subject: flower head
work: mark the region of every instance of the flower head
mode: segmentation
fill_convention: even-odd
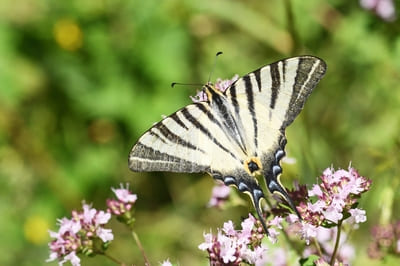
[[[400,256],[400,221],[398,221],[385,225],[378,225],[373,227],[371,231],[372,238],[372,242],[370,244],[368,248],[368,254],[370,258],[380,259],[384,257],[387,253],[397,255],[395,256]]]
[[[105,229],[103,225],[107,224],[112,215],[103,211],[99,211],[91,207],[91,206],[83,202],[83,211],[72,211],[72,219],[63,218],[58,221],[59,228],[58,232],[49,231],[50,237],[55,238],[48,244],[51,252],[47,261],[53,261],[58,259],[60,265],[68,261],[70,261],[72,265],[80,265],[80,260],[78,254],[83,253],[87,255],[93,254],[96,252],[94,242],[99,241],[105,244],[113,240],[113,235],[111,229]]]
[[[298,234],[309,245],[312,239],[315,239],[323,249],[324,255],[323,259],[329,259],[333,252],[334,248],[334,244],[332,240],[335,239],[337,227],[341,225],[343,221],[353,226],[366,221],[366,211],[356,207],[361,194],[369,190],[371,186],[371,180],[361,176],[355,169],[350,166],[348,170],[328,168],[324,170],[320,177],[321,183],[315,184],[308,190],[303,186],[296,185],[293,191],[287,191],[297,206],[297,209],[303,219],[301,220],[293,214],[286,215],[286,222],[290,225],[286,230],[288,234]],[[336,257],[343,262],[349,262],[354,256],[354,248],[345,242],[345,234],[343,231],[340,243],[341,248]],[[316,254],[317,252],[313,246],[309,246],[304,251],[303,256],[307,257],[311,254]]]
[[[172,266],[172,263],[168,260],[170,259],[167,259],[161,263],[161,266]]]
[[[365,211],[353,207],[354,206],[361,194],[369,190],[371,185],[371,180],[361,176],[359,174],[354,168],[349,167],[347,171],[342,169],[336,171],[332,168],[327,168],[320,177],[322,182],[320,184],[316,184],[308,191],[308,195],[302,199],[307,199],[299,203],[298,210],[302,217],[306,222],[315,226],[319,226],[325,224],[336,224],[346,216],[344,215],[349,213],[355,223],[366,222]]]
[[[249,214],[249,217],[242,222],[242,230],[235,230],[232,220],[224,223],[223,229],[218,231],[217,235],[213,235],[212,233],[205,233],[204,236],[205,242],[199,245],[199,249],[209,252],[210,265],[239,265],[243,262],[250,264],[263,265],[260,263],[264,260],[266,248],[261,245],[261,241],[264,236],[261,225],[258,224],[253,216]]]
[[[230,79],[223,80],[219,78],[217,80],[214,87],[223,92],[225,92],[227,88],[229,88],[232,84],[238,80],[238,75],[236,74]]]
[[[136,201],[137,199],[137,195],[132,193],[129,189],[129,185],[127,183],[126,185],[126,189],[121,183],[119,188],[118,189],[112,188],[112,190],[118,199],[107,199],[108,212],[118,216],[122,215],[131,210],[131,209],[133,205]]]

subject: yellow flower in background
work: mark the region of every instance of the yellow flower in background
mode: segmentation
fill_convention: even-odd
[[[83,39],[83,34],[78,24],[72,20],[68,19],[61,19],[56,22],[54,26],[53,31],[54,37],[58,45],[62,48],[69,51],[75,51],[79,49],[82,45]]]
[[[37,215],[33,215],[33,216],[28,217],[24,224],[24,233],[26,240],[34,244],[42,244],[47,242],[49,238],[48,230],[49,226],[49,224],[46,219],[42,217]]]

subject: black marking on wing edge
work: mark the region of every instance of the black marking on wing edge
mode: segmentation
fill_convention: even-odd
[[[270,109],[274,109],[277,98],[280,88],[280,75],[278,65],[279,62],[270,65],[270,71],[272,83],[271,90],[272,90],[271,95]]]
[[[286,82],[286,72],[287,60],[283,60],[282,63],[282,76],[283,74],[282,79],[284,85]]]
[[[243,79],[245,84],[245,88],[247,99],[248,109],[252,117],[253,126],[254,134],[254,140],[256,151],[258,148],[258,131],[256,115],[255,113],[254,98],[251,80],[249,75],[247,75],[243,77]],[[257,154],[254,155],[257,156]]]
[[[230,154],[233,158],[238,160],[238,158],[231,152],[213,137],[212,136],[212,135],[202,124],[193,117],[187,109],[188,108],[183,108],[182,111],[182,113],[187,120],[191,123],[211,140],[215,144],[220,148],[226,152],[226,153]],[[198,107],[198,105],[195,106]]]
[[[262,68],[258,69],[253,72],[256,80],[259,92],[261,92],[261,69]]]
[[[326,65],[323,61],[316,58],[308,57],[299,58],[293,90],[289,104],[290,108],[287,112],[285,122],[282,126],[284,128],[291,124],[296,117],[302,109],[304,105],[306,100],[313,90],[324,74],[326,69]],[[315,64],[316,68],[312,71]]]
[[[184,147],[194,150],[198,150],[203,153],[205,153],[205,152],[192,144],[186,141],[177,135],[170,131],[168,127],[161,121],[157,126],[157,127],[162,135],[169,140],[174,143],[176,143]]]
[[[310,72],[312,68],[312,64],[305,63],[311,60],[309,59],[300,58],[299,61],[296,73],[295,80],[292,97],[291,98],[289,106],[294,106],[299,94],[307,79],[309,75],[313,75]]]
[[[186,172],[201,171],[207,171],[209,167],[200,165],[195,162],[189,161],[183,158],[172,155],[165,153],[143,144],[139,141],[135,146],[133,150],[130,155],[130,169],[134,171],[165,171],[163,170],[172,171]],[[151,163],[144,161],[140,161],[140,159],[148,160],[152,161]],[[148,169],[150,165],[153,169]]]
[[[154,136],[164,143],[165,145],[166,143],[166,141],[159,135],[155,132],[154,133],[153,128],[151,128],[149,132],[150,135]]]

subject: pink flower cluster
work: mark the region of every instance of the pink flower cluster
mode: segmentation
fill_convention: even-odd
[[[60,266],[69,260],[73,266],[80,266],[80,260],[77,254],[92,255],[105,252],[109,242],[113,240],[113,235],[111,229],[105,229],[104,227],[108,222],[113,214],[119,218],[123,215],[124,217],[120,220],[131,226],[134,219],[131,217],[132,205],[137,201],[137,196],[129,191],[128,184],[125,189],[122,184],[118,189],[111,188],[118,199],[107,199],[108,208],[107,212],[97,210],[83,202],[83,211],[72,211],[72,219],[63,218],[58,221],[59,228],[58,232],[49,232],[51,237],[55,239],[48,244],[51,252],[48,262],[58,259]]]
[[[387,21],[392,21],[396,19],[396,13],[395,6],[393,0],[360,0],[360,4],[363,8],[374,11],[378,16]]]
[[[365,211],[356,207],[357,201],[361,194],[369,190],[371,185],[371,180],[363,177],[353,168],[349,167],[348,171],[341,169],[336,171],[332,168],[327,168],[320,177],[322,183],[314,185],[306,197],[308,201],[302,201],[297,208],[303,219],[302,223],[303,227],[301,232],[303,237],[307,240],[311,237],[316,237],[316,228],[319,226],[329,226],[334,225],[350,217],[353,223],[361,223],[366,221]],[[312,202],[309,197],[315,197],[316,201]]]
[[[114,239],[111,229],[105,229],[104,226],[109,220],[112,215],[103,211],[98,211],[87,204],[83,203],[83,211],[79,212],[73,210],[71,219],[63,218],[58,221],[60,227],[58,232],[49,231],[50,236],[55,239],[48,244],[51,252],[50,256],[47,262],[58,259],[60,265],[68,261],[75,266],[80,265],[80,260],[77,254],[82,253],[89,255],[94,252],[95,244],[94,242],[101,240],[104,244]]]
[[[368,254],[370,258],[381,259],[385,257],[387,253],[397,255],[395,256],[400,256],[400,220],[391,224],[384,225],[374,226],[371,231],[372,237],[373,239],[368,248]]]
[[[137,194],[132,194],[129,190],[129,185],[127,184],[125,189],[121,183],[120,188],[116,189],[112,188],[112,190],[116,196],[118,198],[116,199],[107,199],[107,204],[108,208],[107,211],[113,214],[118,216],[122,215],[131,210],[132,206],[136,202],[137,198]]]
[[[256,220],[253,216],[249,215],[250,216],[241,223],[242,230],[235,230],[232,220],[224,223],[223,229],[218,231],[217,236],[210,233],[204,233],[205,242],[199,245],[199,249],[209,252],[210,265],[214,266],[225,265],[240,265],[242,262],[257,265],[264,265],[265,261],[265,252],[267,249],[260,243],[264,237],[263,230],[259,221]]]
[[[230,79],[223,80],[219,78],[216,80],[215,87],[219,90],[223,92],[225,92],[232,84],[238,80],[239,76],[236,74]]]
[[[232,79],[223,80],[219,78],[217,80],[214,86],[215,86],[216,89],[222,92],[226,92],[224,91],[232,85],[232,84],[238,80],[238,75],[236,75],[232,77]],[[208,100],[207,95],[204,91],[205,90],[201,90],[193,97],[194,96],[190,96],[191,100],[196,103],[197,102],[207,101]]]

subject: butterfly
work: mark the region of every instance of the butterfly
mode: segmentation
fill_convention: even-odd
[[[208,173],[215,179],[223,181],[225,185],[234,186],[240,191],[249,195],[266,233],[268,234],[267,227],[262,217],[261,199],[265,197],[256,177],[265,178],[265,182],[270,192],[279,194],[299,216],[297,209],[280,181],[280,176],[282,172],[280,161],[285,155],[285,146],[287,142],[285,134],[286,127],[290,125],[302,110],[306,100],[326,72],[326,65],[324,61],[314,56],[299,56],[278,61],[260,68],[238,79],[223,92],[217,89],[212,83],[208,83],[203,86],[202,91],[206,96],[203,101],[190,104],[163,119],[144,133],[133,147],[129,156],[129,168],[133,171],[139,172],[146,171],[164,171],[186,173]]]

